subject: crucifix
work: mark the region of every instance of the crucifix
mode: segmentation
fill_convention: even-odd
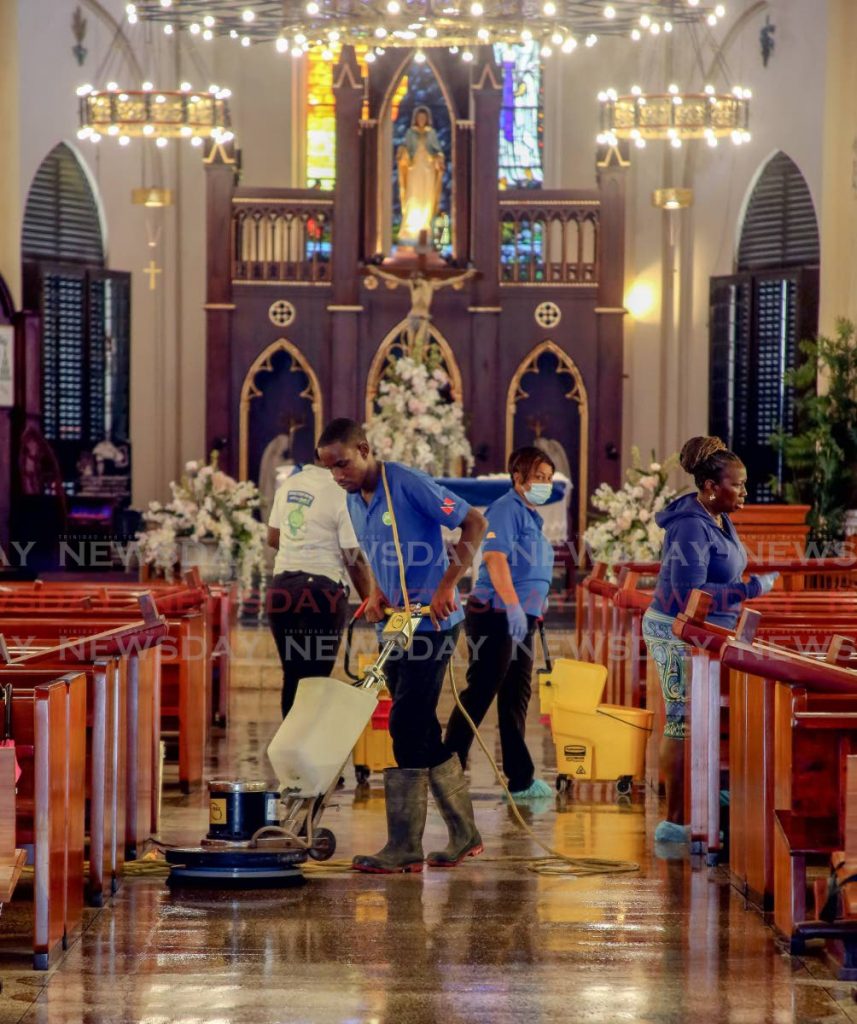
[[[161,268],[157,267],[154,259],[150,259],[149,264],[143,268],[143,273],[149,275],[149,290],[156,290],[156,275],[161,274],[162,272]]]

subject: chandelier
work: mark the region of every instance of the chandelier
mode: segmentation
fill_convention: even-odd
[[[126,5],[127,20],[132,24],[143,21],[160,23],[167,36],[182,30],[205,41],[226,35],[244,46],[266,41],[274,43],[278,51],[296,56],[320,48],[330,59],[344,43],[370,47],[373,53],[388,47],[447,48],[467,60],[473,58],[472,46],[537,42],[544,58],[555,52],[570,53],[581,43],[592,46],[600,35],[625,36],[635,40],[672,32],[676,25],[705,23],[714,26],[725,13],[723,6],[695,0],[241,0],[140,0]]]
[[[749,122],[749,105],[751,90],[736,85],[730,93],[718,93],[713,86],[707,85],[703,93],[684,93],[673,83],[665,94],[647,94],[638,86],[634,86],[629,95],[619,95],[613,88],[599,93],[601,105],[601,131],[598,136],[598,143],[616,146],[619,139],[630,140],[639,148],[645,148],[648,140],[664,140],[679,149],[686,140],[704,139],[710,147],[717,147],[720,139],[729,138],[736,146],[750,141]]]
[[[183,82],[179,90],[157,90],[151,82],[144,82],[141,89],[123,89],[115,82],[109,82],[105,90],[96,90],[89,84],[78,87],[80,123],[78,138],[96,143],[104,136],[115,137],[120,145],[127,146],[133,138],[151,139],[162,149],[172,138],[187,139],[193,146],[201,146],[206,138],[223,144],[232,140],[228,102],[230,91],[213,84],[207,91],[194,90],[190,83]]]

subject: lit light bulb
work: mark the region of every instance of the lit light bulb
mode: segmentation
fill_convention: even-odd
[[[155,102],[159,104],[163,104],[165,101],[165,96],[162,94],[158,94],[156,97]]]
[[[333,61],[334,57],[333,52],[329,49],[326,48],[322,50],[322,59],[327,62]]]
[[[250,37],[244,35],[241,39],[241,45],[246,48],[250,46],[251,42]]]
[[[389,14],[395,15],[399,14],[401,10],[400,3],[396,0],[390,0],[387,4],[387,10]]]
[[[716,14],[712,13],[707,16],[707,23],[710,27],[714,27],[717,25],[718,21]]]
[[[382,26],[378,26],[375,30],[375,36],[382,39],[386,37],[388,33],[386,29]]]
[[[713,135],[708,136],[707,141],[708,146],[712,148],[716,148],[718,146],[718,142],[717,137]]]
[[[428,26],[425,31],[426,37],[431,38],[436,38],[438,34],[437,29],[433,26]]]
[[[420,64],[425,63],[426,59],[426,55],[422,50],[418,50],[414,57],[415,62]]]
[[[609,5],[604,8],[603,14],[606,19],[611,20],[615,18],[616,12],[614,6]]]
[[[207,28],[213,28],[217,20],[211,15],[207,15],[203,17],[203,25]]]
[[[213,39],[214,35],[211,29],[205,29],[202,34],[203,39],[206,41],[210,41]]]
[[[640,149],[646,148],[646,141],[643,137],[638,137],[635,141],[635,146]]]
[[[130,15],[132,14],[136,14],[136,4],[132,3],[127,3],[125,8],[126,14]]]
[[[278,53],[284,53],[288,52],[289,48],[288,40],[285,37],[279,36],[275,42],[275,47]]]
[[[107,130],[108,135],[113,136],[118,135],[120,130],[117,124],[110,124]]]
[[[172,35],[174,30],[172,23],[166,23],[163,27],[163,31],[165,35]]]
[[[571,53],[576,49],[578,44],[576,38],[569,36],[564,42],[562,46],[562,51],[565,53]]]
[[[471,3],[470,12],[473,17],[480,17],[484,14],[484,9],[482,3],[478,2]]]
[[[597,97],[599,101],[603,103],[608,101],[608,97],[607,92],[602,90],[598,93]]]
[[[194,136],[191,140],[191,144],[195,147],[200,147],[203,143],[203,139],[198,136]]]
[[[641,39],[641,33],[639,29],[635,28],[631,31],[631,39],[636,42]]]
[[[183,137],[190,137],[192,134],[192,128],[188,125],[183,125],[180,130],[180,135]]]
[[[714,10],[714,14],[719,18],[723,18],[726,12],[724,4],[718,4]]]
[[[118,85],[115,81],[111,81],[107,83],[106,89],[109,91],[118,91]]]
[[[77,131],[77,138],[82,141],[88,138],[92,134],[92,130],[90,126],[86,126],[81,128]]]
[[[89,137],[90,141],[93,143],[99,143],[101,139],[101,135],[96,132],[92,132]]]
[[[659,35],[661,29],[660,24],[656,22],[652,22],[650,29],[650,33],[655,36]]]
[[[142,90],[147,92],[152,91],[153,87],[153,83],[149,81],[144,81],[142,84]]]
[[[218,91],[216,95],[218,99],[223,99],[231,97],[232,94],[230,89],[225,88]]]
[[[160,0],[160,3],[163,8],[168,8],[172,6],[172,0]]]
[[[256,16],[255,14],[251,9],[247,8],[242,13],[242,18],[245,23],[250,23],[254,21]]]
[[[596,137],[596,141],[598,145],[605,145],[607,140],[605,133],[599,133]]]
[[[129,13],[127,18],[129,25],[136,25],[138,22],[138,16],[136,12],[132,13]]]
[[[465,49],[461,55],[463,61],[468,62],[472,62],[474,58],[473,53],[469,49]]]
[[[699,0],[688,0],[688,2],[689,6],[693,7],[697,7],[699,3]]]
[[[635,84],[631,88],[631,94],[634,96],[640,96],[642,92],[641,86]]]
[[[370,51],[365,55],[365,59],[367,63],[374,63],[376,59],[375,53]]]
[[[238,32],[234,29],[230,29],[229,36],[230,39],[238,39]]]
[[[607,98],[613,102],[617,101],[618,95],[616,89],[611,87],[607,91]]]
[[[550,57],[553,51],[551,47],[547,45],[542,45],[540,52],[541,57],[546,59]]]
[[[192,87],[191,83],[187,82],[188,81],[183,81],[180,85],[180,91],[187,92],[191,91]]]
[[[592,48],[597,42],[598,38],[596,34],[591,34],[586,37],[585,44],[588,48]]]
[[[645,29],[650,27],[651,23],[651,19],[649,15],[644,13],[639,20],[640,26]]]
[[[563,41],[563,36],[558,30],[552,34],[551,39],[552,43],[557,46],[561,45]]]
[[[546,16],[551,17],[556,14],[556,6],[553,0],[546,0],[543,6],[543,12]]]
[[[671,83],[668,87],[668,91],[671,95],[675,95],[679,93],[679,88],[677,84]]]
[[[480,41],[486,44],[490,38],[490,32],[485,28],[483,27],[478,30],[477,35]]]
[[[682,146],[682,140],[678,137],[674,137],[671,141],[671,146],[676,149],[680,149]]]
[[[161,136],[156,139],[156,144],[158,148],[165,148],[168,144],[168,139],[162,136]]]
[[[449,47],[449,51],[448,52],[453,55],[458,54],[459,50],[459,47],[455,45]]]
[[[122,135],[118,141],[120,146],[126,146],[130,144],[130,137],[126,135]]]
[[[190,24],[189,30],[192,35],[198,35],[201,31],[201,26],[195,22]]]
[[[210,84],[208,92],[214,94],[219,93],[220,89],[219,85],[215,84]]]
[[[93,86],[88,83],[82,85],[77,88],[76,93],[78,96],[82,97],[87,95],[93,91]]]
[[[528,29],[524,29],[521,33],[521,38],[523,42],[529,42],[533,39],[532,32]]]
[[[151,124],[147,124],[143,126],[142,132],[146,136],[151,136],[154,132],[154,128]]]
[[[314,16],[318,14],[320,9],[318,3],[311,0],[306,6],[306,11],[308,15]]]

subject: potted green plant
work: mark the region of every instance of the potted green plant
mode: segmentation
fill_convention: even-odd
[[[844,535],[847,511],[857,509],[857,342],[854,323],[841,317],[837,322],[834,338],[819,335],[817,339],[800,341],[799,348],[801,358],[798,365],[784,373],[784,384],[794,389],[794,431],[788,432],[781,427],[771,438],[771,443],[781,454],[790,479],[784,481],[781,493],[788,503],[811,505],[808,519],[812,540],[822,545],[840,542]],[[779,481],[773,479],[772,488],[779,490]]]

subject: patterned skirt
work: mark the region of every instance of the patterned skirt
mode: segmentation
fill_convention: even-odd
[[[689,736],[689,724],[688,720],[689,702],[690,647],[671,632],[674,618],[649,609],[645,612],[642,622],[642,632],[650,656],[656,665],[662,690],[666,714],[664,733],[666,737],[683,740]]]

